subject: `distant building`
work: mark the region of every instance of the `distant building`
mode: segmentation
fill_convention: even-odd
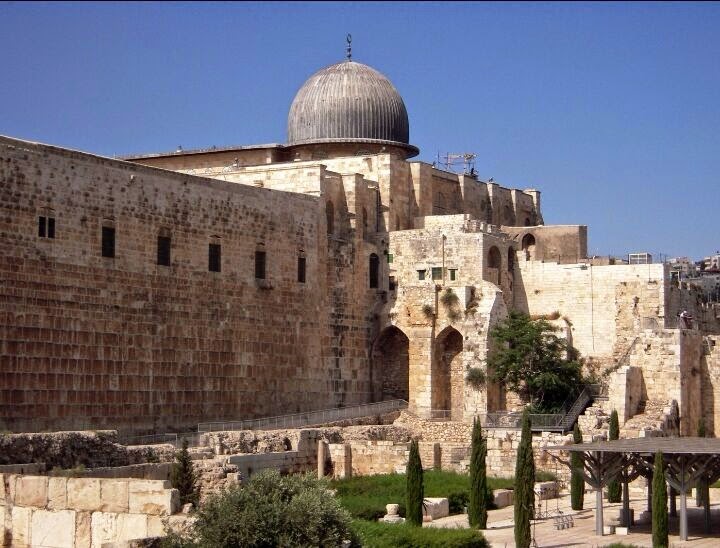
[[[628,256],[628,262],[630,265],[647,264],[652,264],[652,254],[645,252],[643,253],[630,253]]]

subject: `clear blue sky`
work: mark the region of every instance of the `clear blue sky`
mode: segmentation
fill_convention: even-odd
[[[241,3],[35,4],[0,2],[0,133],[111,156],[187,148],[285,141],[286,114],[296,90],[315,70],[343,59],[346,33],[353,33],[354,58],[387,74],[403,96],[410,114],[411,142],[421,149],[420,159],[432,161],[438,152],[476,152],[478,173],[505,186],[541,189],[546,224],[589,224],[589,253],[603,254],[645,250],[699,258],[720,248],[720,137],[720,4],[716,3],[536,3]]]

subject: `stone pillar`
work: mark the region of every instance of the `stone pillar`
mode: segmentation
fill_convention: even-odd
[[[427,327],[408,329],[409,345],[409,410],[422,418],[430,418],[432,402],[432,361],[433,357],[432,346],[432,338],[433,330]]]
[[[317,453],[317,468],[318,478],[323,478],[325,474],[326,448],[326,443],[321,439],[318,440]]]

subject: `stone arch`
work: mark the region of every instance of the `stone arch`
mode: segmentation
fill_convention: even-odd
[[[487,267],[486,269],[487,275],[486,279],[491,282],[497,285],[500,285],[501,255],[499,249],[495,246],[491,246],[487,255]]]
[[[522,238],[521,245],[522,249],[525,253],[526,260],[531,260],[535,258],[536,240],[533,234],[528,233]]]
[[[373,385],[375,389],[375,399],[379,400],[400,399],[408,401],[409,397],[409,340],[403,331],[394,326],[389,326],[380,333],[373,346],[372,357],[372,369],[371,374]]]
[[[369,286],[371,289],[375,288],[376,290],[379,286],[379,266],[380,268],[379,258],[377,254],[373,253],[369,256]]]
[[[455,328],[448,326],[436,337],[431,380],[431,409],[438,418],[448,415],[451,420],[461,420],[463,408],[464,376],[464,369],[462,361],[463,337]]]
[[[335,215],[334,210],[334,205],[332,201],[328,200],[326,203],[326,214],[327,234],[334,234]]]

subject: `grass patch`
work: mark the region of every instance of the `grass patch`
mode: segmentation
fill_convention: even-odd
[[[489,544],[479,531],[470,529],[423,528],[410,526],[405,524],[392,524],[354,520],[351,526],[352,530],[358,535],[363,547],[372,548],[421,548],[488,548]]]
[[[406,478],[405,474],[385,474],[370,476],[359,476],[331,482],[331,487],[336,490],[338,498],[343,506],[356,518],[373,521],[385,515],[385,505],[392,503],[400,504],[400,515],[404,516]],[[469,475],[446,471],[426,470],[424,474],[424,487],[425,497],[448,497],[451,514],[461,513],[468,502],[469,494]],[[514,478],[488,478],[488,485],[491,490],[513,488]],[[553,475],[539,472],[535,481],[548,481],[556,479]]]

